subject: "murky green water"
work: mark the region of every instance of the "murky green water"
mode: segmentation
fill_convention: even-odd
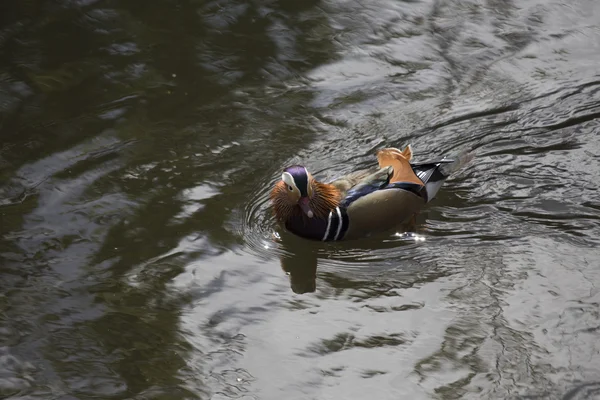
[[[3,1],[0,16],[0,399],[518,399],[600,399],[600,196],[600,4],[596,0],[554,1],[543,0],[301,1],[163,1]],[[413,145],[417,161],[474,149],[476,161],[453,177],[419,219],[417,233],[423,240],[388,235],[350,244],[319,245],[284,236],[284,242],[273,241],[273,223],[265,197],[284,166],[302,162],[324,180],[372,164],[377,147]]]

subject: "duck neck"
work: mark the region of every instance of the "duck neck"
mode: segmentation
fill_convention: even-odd
[[[323,219],[327,218],[329,212],[339,206],[341,199],[341,193],[335,186],[315,181],[313,181],[312,184],[313,196],[310,201],[310,205],[315,215],[315,217]]]

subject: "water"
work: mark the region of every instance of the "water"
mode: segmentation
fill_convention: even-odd
[[[599,229],[600,125],[600,5],[597,1],[485,0],[243,2],[239,1],[129,1],[6,1],[0,8],[0,398],[10,399],[525,399],[600,399]],[[372,164],[377,147],[413,145],[416,161],[473,150],[477,159],[455,175],[419,217],[416,232],[370,238],[360,242],[322,245],[275,233],[266,195],[283,167],[301,162],[323,180]]]

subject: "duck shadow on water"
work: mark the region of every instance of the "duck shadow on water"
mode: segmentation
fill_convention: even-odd
[[[281,269],[289,276],[291,290],[297,294],[314,293],[317,288],[317,272],[319,263],[335,260],[345,262],[365,262],[367,257],[372,256],[372,251],[391,248],[396,248],[406,243],[406,239],[413,241],[415,237],[420,237],[416,233],[416,225],[412,223],[399,226],[393,230],[361,239],[344,242],[324,243],[300,238],[282,229],[278,229],[279,237],[278,244],[281,251],[279,255]],[[399,235],[395,232],[406,232]]]

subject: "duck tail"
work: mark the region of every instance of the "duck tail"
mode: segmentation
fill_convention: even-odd
[[[474,158],[474,154],[471,152],[466,151],[459,153],[455,158],[443,158],[442,160],[429,162],[412,164],[412,167],[416,175],[423,183],[425,185],[423,190],[427,201],[428,202],[434,199],[445,180],[452,174],[459,170]]]

